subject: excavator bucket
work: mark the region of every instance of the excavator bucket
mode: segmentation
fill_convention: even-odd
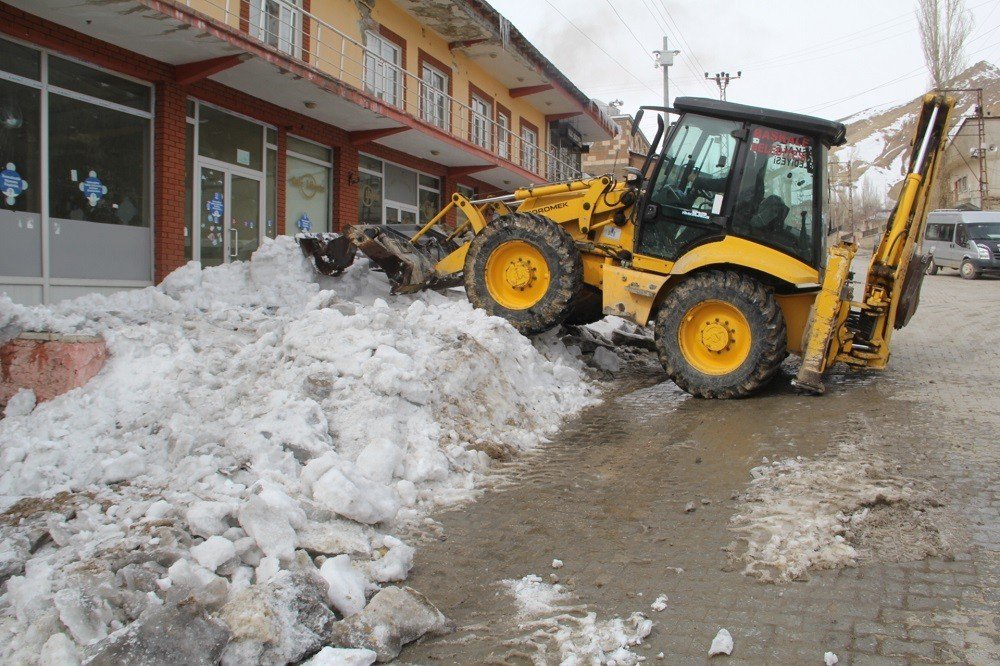
[[[384,273],[392,285],[393,293],[412,293],[427,289],[441,289],[461,284],[461,273],[444,275],[434,270],[437,263],[459,247],[456,241],[435,229],[426,230],[417,240],[413,240],[414,225],[355,225],[347,228],[344,234],[298,234],[296,238],[304,254],[313,261],[316,271],[325,275],[338,275],[353,263],[359,251]]]

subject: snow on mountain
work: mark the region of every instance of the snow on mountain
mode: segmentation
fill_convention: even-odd
[[[902,181],[908,165],[911,141],[920,109],[921,96],[903,104],[879,106],[864,110],[841,120],[847,127],[848,143],[831,152],[831,158],[845,164],[852,159],[854,181],[859,190],[866,181],[874,185],[877,193],[892,198],[896,192],[892,189]],[[970,67],[953,80],[949,88],[984,88],[984,106],[989,110],[1000,103],[1000,68],[986,61],[982,61]],[[974,116],[977,99],[975,92],[952,92],[958,102],[951,118],[954,126],[961,116]],[[846,166],[841,166],[835,171],[841,178],[846,177]]]

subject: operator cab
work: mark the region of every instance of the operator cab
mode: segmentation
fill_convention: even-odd
[[[674,261],[693,247],[732,235],[771,247],[818,269],[822,259],[825,234],[825,169],[827,149],[846,143],[845,125],[809,116],[702,98],[682,97],[675,100],[674,112],[680,113],[655,161],[637,207],[639,219],[636,253]]]

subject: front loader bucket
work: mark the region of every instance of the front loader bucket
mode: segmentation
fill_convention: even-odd
[[[357,225],[348,228],[346,235],[356,247],[384,271],[393,286],[393,293],[413,293],[432,286],[435,275],[433,262],[422,250],[412,243],[406,235],[386,225]]]
[[[354,262],[357,249],[351,239],[344,235],[333,233],[299,234],[295,237],[304,255],[312,261],[317,272],[326,275],[339,275]]]

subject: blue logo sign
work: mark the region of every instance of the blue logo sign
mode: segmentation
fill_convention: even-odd
[[[209,213],[209,217],[212,218],[216,222],[223,218],[224,210],[224,203],[221,193],[215,192],[211,200],[206,203],[206,209]]]
[[[299,219],[296,224],[300,231],[305,232],[310,232],[312,228],[312,224],[310,219],[307,214],[303,214]]]
[[[97,176],[96,171],[90,171],[87,178],[79,184],[79,188],[84,194],[91,207],[95,207],[103,197],[108,193],[108,189]]]
[[[28,188],[28,183],[22,179],[13,163],[7,163],[5,169],[0,172],[0,193],[4,196],[6,204],[13,206],[16,202],[17,197]]]

